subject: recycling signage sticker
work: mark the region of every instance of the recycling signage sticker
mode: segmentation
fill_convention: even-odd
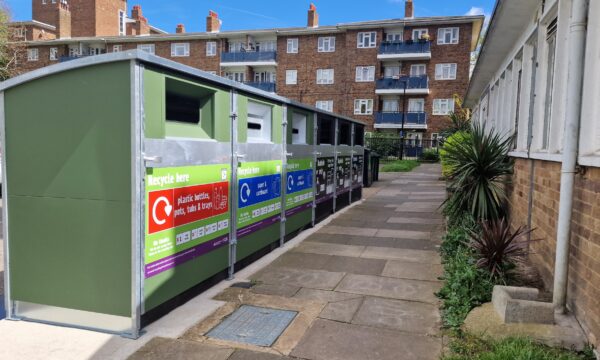
[[[229,208],[230,204],[229,193],[230,165],[208,165],[170,168],[147,168],[146,179],[146,223],[145,246],[145,278],[152,277],[229,243]]]
[[[313,159],[308,158],[306,159],[289,159],[287,164],[286,185],[286,216],[290,216],[310,208],[314,199],[313,180],[314,171],[313,170]]]
[[[319,203],[326,201],[333,198],[334,193],[335,163],[335,157],[324,157],[317,159],[316,170],[316,202]]]
[[[274,161],[254,162],[242,163],[238,170],[238,202],[237,236],[240,238],[267,227],[279,221],[281,217],[281,197],[282,163],[279,159]]]

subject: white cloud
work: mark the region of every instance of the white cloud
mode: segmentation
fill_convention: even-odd
[[[471,9],[464,15],[468,16],[485,15],[485,11],[483,8],[479,7],[471,7]]]

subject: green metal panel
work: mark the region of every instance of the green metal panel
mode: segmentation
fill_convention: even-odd
[[[286,218],[286,235],[288,235],[295,231],[299,230],[308,225],[312,223],[312,209],[309,209],[294,215]]]
[[[152,138],[179,137],[183,138],[214,139],[220,141],[229,141],[230,137],[229,98],[229,92],[216,87],[158,70],[151,67],[144,72],[145,114],[145,137]],[[166,95],[167,89],[178,94],[199,98],[204,98],[201,104],[201,122],[197,124],[189,124],[166,120]]]
[[[307,136],[307,145],[314,145],[314,120],[313,113],[296,108],[292,107],[288,107],[287,114],[287,119],[288,123],[287,130],[287,143],[292,145],[292,131],[293,129],[292,125],[293,117],[294,113],[305,115],[307,118],[306,126],[307,126],[306,132]]]
[[[11,288],[12,299],[35,303],[123,316],[131,316],[131,112],[130,61],[125,61],[63,72],[20,85],[5,91],[6,140],[7,152],[6,157],[8,193]]]
[[[251,234],[238,239],[237,249],[237,253],[236,257],[238,261],[242,260],[268,245],[280,241],[280,223],[275,224]]]

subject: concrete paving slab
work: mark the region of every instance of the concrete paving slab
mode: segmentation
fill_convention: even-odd
[[[345,273],[330,272],[304,269],[288,268],[283,267],[273,268],[269,267],[252,276],[252,279],[269,284],[279,284],[325,290],[333,290],[344,276]]]
[[[353,299],[328,303],[319,316],[320,318],[349,323],[351,322],[355,314],[363,302],[363,298]]]
[[[318,290],[314,289],[302,288],[294,296],[294,298],[309,300],[313,301],[326,302],[324,303],[343,301],[351,299],[361,299],[363,295],[346,293],[331,291]]]
[[[443,274],[443,267],[442,265],[412,262],[407,262],[391,260],[386,263],[384,270],[381,275],[385,277],[401,278],[408,279],[428,281],[440,281],[439,279]]]
[[[405,360],[438,359],[441,351],[441,339],[409,334],[396,331],[349,324],[326,320],[317,320],[309,330],[298,346],[294,350],[290,355],[301,358],[315,360],[396,360],[401,359]]]
[[[382,229],[378,229],[374,237],[387,238],[401,238],[410,239],[425,240],[429,240],[431,236],[429,232],[418,231],[402,230]]]
[[[439,333],[440,323],[440,317],[438,307],[434,305],[410,301],[396,300],[371,297],[366,297],[363,302],[360,308],[354,317],[351,323],[362,325],[395,329],[407,332],[418,333],[426,335],[435,335]]]
[[[440,218],[433,218],[435,219],[427,218],[402,217],[391,217],[386,220],[388,223],[397,224],[412,224],[435,225],[442,225],[444,222],[444,220]]]
[[[365,236],[374,236],[378,230],[377,228],[371,228],[351,227],[331,226],[327,226],[319,231],[319,233],[326,234],[340,234],[344,235]]]
[[[298,252],[295,251],[287,253],[269,266],[274,267],[280,267],[297,268],[328,271],[333,272],[339,272],[372,275],[380,275],[386,263],[386,260],[374,259],[365,259],[356,257],[325,255],[321,254]]]
[[[299,246],[294,249],[294,251],[298,252],[319,254],[328,255],[332,255],[352,257],[359,257],[366,247],[360,246],[342,245],[325,243],[315,242],[304,242]]]
[[[166,359],[181,360],[227,360],[233,352],[233,349],[208,345],[197,342],[182,340],[156,337],[152,339],[144,346],[131,356],[130,355],[129,360],[162,360]]]
[[[291,286],[284,284],[261,284],[253,287],[251,290],[254,293],[258,294],[278,296],[287,297],[293,297],[300,289],[300,287]]]
[[[368,246],[360,256],[364,258],[369,258],[393,260],[397,260],[409,262],[418,262],[428,264],[440,264],[441,260],[439,255],[436,251],[393,248],[381,247],[374,247]]]
[[[433,304],[437,304],[438,300],[435,294],[441,288],[441,284],[433,282],[404,279],[389,278],[374,276],[348,274],[336,288],[335,291],[374,296],[396,299],[414,301],[418,301]]]
[[[241,349],[235,351],[227,360],[279,360],[292,359],[288,357],[272,354],[262,352],[258,352],[247,350]]]

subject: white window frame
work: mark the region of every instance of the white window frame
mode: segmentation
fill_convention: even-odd
[[[439,28],[438,31],[437,44],[440,45],[446,45],[457,44],[459,43],[460,29],[457,27],[449,27],[445,28]],[[450,35],[450,38],[448,42],[446,40],[446,35]]]
[[[384,98],[382,104],[382,112],[389,113],[398,113],[400,110],[399,103],[399,99],[397,98]]]
[[[119,35],[122,36],[126,35],[126,14],[123,10],[119,10],[118,15],[119,22],[118,20],[119,26]]]
[[[24,27],[18,27],[14,29],[14,36],[19,38],[24,37],[26,37],[27,29]]]
[[[355,99],[354,104],[354,115],[372,115],[373,113],[373,99]]]
[[[456,80],[457,76],[457,64],[455,63],[443,63],[441,64],[436,64],[436,68],[435,77],[436,80]]]
[[[297,70],[286,70],[286,85],[296,85],[297,83]]]
[[[294,54],[298,53],[299,47],[299,39],[297,38],[288,38],[287,41],[287,53],[290,54]]]
[[[433,109],[432,114],[435,115],[447,116],[448,115],[454,111],[454,99],[434,99],[433,102]]]
[[[146,52],[150,54],[155,54],[155,44],[138,44],[137,48],[142,51]]]
[[[425,99],[421,98],[412,98],[408,100],[408,105],[407,112],[425,112]],[[418,110],[414,108],[418,106]]]
[[[190,55],[190,43],[172,43],[171,46],[171,57],[189,57]],[[181,52],[177,51],[182,49],[184,51],[180,53]]]
[[[113,53],[115,52],[119,52],[123,51],[123,46],[121,45],[113,45],[112,51]]]
[[[39,59],[39,49],[37,48],[29,48],[31,49],[27,49],[27,61],[31,62],[38,61]]]
[[[217,42],[213,41],[210,41],[206,42],[206,56],[209,57],[213,57],[217,55]]]
[[[385,34],[387,43],[388,42],[399,42],[403,41],[403,32],[399,31],[393,31]]]
[[[315,107],[316,107],[319,109],[330,112],[333,112],[333,100],[320,100],[316,101]]]
[[[425,64],[412,64],[410,70],[410,76],[422,76],[427,75],[427,65]],[[421,75],[419,70],[419,72],[412,69],[422,69],[424,70],[422,74]]]
[[[359,32],[357,35],[357,48],[374,48],[376,47],[377,39],[377,32],[373,31],[371,32]]]
[[[335,47],[336,39],[333,35],[329,37],[319,37],[318,40],[318,52],[335,52]]]
[[[268,143],[272,142],[272,130],[273,110],[271,106],[253,101],[248,101],[247,120],[249,126],[252,123],[261,125],[261,130],[250,129],[248,125],[247,133],[247,143]]]
[[[412,39],[413,41],[417,41],[421,39],[422,36],[426,34],[427,36],[429,33],[429,32],[427,28],[418,28],[412,30]]]
[[[224,75],[225,78],[235,81],[240,82],[245,82],[246,79],[245,72],[241,71],[236,71],[232,72],[226,72]]]
[[[356,72],[355,81],[358,82],[373,82],[375,78],[375,66],[357,66],[356,68]]]
[[[317,69],[317,84],[326,85],[334,84],[334,69]]]
[[[54,61],[58,60],[58,49],[57,47],[53,47],[49,49],[49,60]]]
[[[399,77],[400,75],[400,66],[396,65],[394,66],[385,66],[384,69],[384,78],[390,78]]]

